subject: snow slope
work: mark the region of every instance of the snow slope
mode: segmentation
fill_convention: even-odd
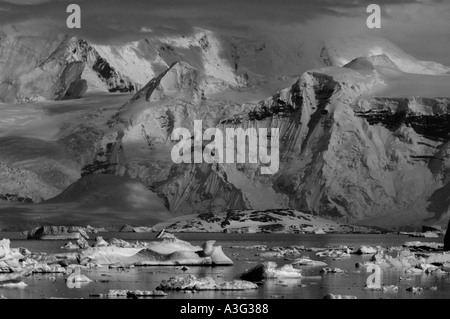
[[[123,224],[150,225],[167,220],[174,217],[164,205],[164,201],[160,197],[138,181],[123,177],[107,175],[91,175],[78,180],[59,195],[52,199],[35,205],[18,205],[0,206],[0,213],[2,217],[0,224],[0,230],[22,230],[44,224],[59,225],[63,223],[70,226],[85,225],[92,225],[119,229]]]

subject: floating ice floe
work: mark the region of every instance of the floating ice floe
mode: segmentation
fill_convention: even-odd
[[[10,249],[10,239],[4,239],[0,241],[0,273],[8,273],[21,270],[21,265],[19,260],[26,257],[20,252],[20,249]]]
[[[282,258],[286,256],[283,253],[274,251],[269,251],[271,252],[265,252],[256,254],[257,257],[264,258]]]
[[[64,249],[68,249],[72,250],[79,249],[85,249],[89,247],[89,243],[87,241],[84,237],[80,237],[76,242],[76,244],[69,242],[60,248]]]
[[[58,264],[51,265],[47,264],[40,264],[40,263],[32,266],[32,273],[40,273],[44,274],[59,273],[65,274],[67,269]]]
[[[273,247],[269,249],[266,248],[268,247],[262,248],[265,246],[259,246],[259,250],[264,251],[264,252],[256,254],[256,256],[263,258],[282,258],[299,256],[300,252],[297,247],[291,246],[286,248],[284,247]]]
[[[242,249],[253,250],[264,251],[268,250],[268,249],[267,245],[258,245],[242,246],[236,245],[238,246],[232,246],[229,248],[236,249]]]
[[[335,295],[330,293],[326,295],[325,294],[324,299],[357,299],[357,297],[356,296],[348,295]]]
[[[421,287],[409,287],[405,290],[411,292],[414,294],[421,294],[423,292],[423,288]]]
[[[69,283],[87,283],[92,282],[92,280],[86,276],[80,273],[81,269],[78,267],[79,268],[75,268],[74,272],[66,278],[66,282]]]
[[[104,237],[98,236],[95,241],[93,245],[91,246],[94,247],[107,247],[109,245],[108,242],[107,242],[102,238]]]
[[[4,274],[0,274],[0,287],[16,287],[18,288],[27,286],[23,281],[24,278],[30,275],[30,272],[26,271],[24,271],[20,273]]]
[[[325,267],[327,268],[323,268],[320,272],[323,274],[344,274],[348,273],[346,271],[339,268],[333,268]]]
[[[197,278],[191,274],[186,277],[173,277],[168,280],[164,280],[156,289],[165,291],[170,290],[193,290],[197,291],[214,290],[220,291],[231,290],[246,290],[257,289],[258,287],[257,285],[251,282],[243,280],[223,281],[217,281],[210,277],[202,278]]]
[[[9,283],[1,283],[0,281],[0,287],[13,288],[24,288],[28,286],[25,282]]]
[[[190,268],[186,266],[179,266],[175,268],[183,271],[188,271]]]
[[[351,254],[365,255],[366,254],[373,254],[377,253],[378,249],[370,246],[363,245],[351,251]]]
[[[176,237],[176,236],[168,232],[164,229],[162,230],[157,234],[156,238],[159,239],[175,239]]]
[[[424,261],[417,258],[415,254],[408,250],[404,250],[397,252],[397,256],[392,256],[387,254],[381,250],[371,257],[370,263],[374,263],[382,267],[390,268],[388,267],[397,268],[410,268],[414,267]]]
[[[71,250],[80,249],[80,247],[76,244],[71,243],[73,242],[69,242],[67,243],[60,248],[64,249],[68,249]]]
[[[27,239],[50,240],[77,240],[81,238],[89,239],[86,229],[82,227],[77,227],[55,226],[43,226],[41,227],[37,227],[29,231],[27,235]]]
[[[382,286],[382,291],[387,292],[397,292],[399,289],[399,287],[395,285],[391,285],[387,286]]]
[[[152,232],[153,231],[151,227],[147,227],[143,226],[136,227],[128,225],[124,225],[120,230],[120,232],[128,232],[141,233],[145,233]]]
[[[411,241],[403,244],[403,247],[416,251],[441,251],[444,247],[444,245],[439,243],[429,242]]]
[[[367,287],[367,286],[363,289],[374,291],[391,292],[398,292],[399,289],[398,286],[394,285],[387,285],[389,286],[373,287]]]
[[[350,257],[352,253],[353,254],[364,255],[369,254],[373,254],[377,253],[378,249],[370,246],[364,245],[358,247],[357,248],[351,249],[346,246],[339,247],[337,248],[331,248],[326,250],[320,251],[317,252],[316,255],[322,257],[341,258],[346,257]]]
[[[254,282],[259,282],[266,279],[281,279],[298,278],[302,277],[301,270],[295,268],[290,264],[284,265],[283,267],[277,268],[277,264],[274,262],[265,262],[250,269],[246,271],[242,274],[238,276],[239,279],[248,280]]]
[[[406,235],[407,235],[411,237],[415,237],[430,238],[438,238],[439,236],[440,235],[435,232],[429,231],[425,232],[402,232],[399,234]]]
[[[370,264],[375,264],[384,268],[395,268],[404,270],[406,275],[420,275],[424,274],[431,275],[447,275],[450,270],[447,263],[450,261],[450,254],[443,252],[413,252],[408,249],[404,249],[396,252],[396,255],[391,255],[380,249],[378,252],[371,257],[370,262],[359,263],[355,266],[366,266]],[[416,246],[416,244],[410,244],[408,247]]]
[[[405,272],[405,274],[410,275],[422,275],[424,271],[421,269],[412,267],[412,268],[407,269]]]
[[[90,294],[90,297],[102,297],[106,298],[119,297],[125,297],[129,298],[140,297],[163,297],[167,296],[167,293],[160,291],[157,290],[153,291],[131,290],[108,290],[110,291],[106,294]]]
[[[176,239],[166,239],[160,242],[155,242],[149,243],[143,247],[132,246],[127,248],[114,246],[89,248],[81,252],[80,257],[80,263],[83,264],[91,263],[103,265],[111,265],[115,264],[143,266],[170,265],[232,265],[233,261],[226,256],[223,252],[221,246],[213,246],[216,241],[207,241],[202,247],[194,246],[187,242]]]
[[[350,249],[345,246],[343,248],[339,249],[328,249],[324,251],[320,251],[316,253],[316,256],[323,257],[328,257],[337,259],[340,258],[351,257],[350,253],[351,253]]]
[[[291,264],[291,265],[296,266],[315,267],[324,267],[328,266],[327,263],[321,261],[317,261],[306,258],[297,258],[299,259],[295,259]]]

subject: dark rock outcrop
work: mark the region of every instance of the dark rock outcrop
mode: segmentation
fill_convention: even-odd
[[[72,82],[70,85],[65,95],[62,99],[64,100],[77,99],[83,97],[86,92],[87,92],[88,86],[87,81],[85,80],[78,80],[80,81]]]
[[[450,251],[450,232],[448,231],[450,226],[450,220],[447,228],[447,231],[444,238],[444,251]]]
[[[50,240],[69,240],[74,239],[78,240],[82,238],[89,239],[89,237],[84,229],[80,227],[53,226],[44,226],[40,227],[37,227],[32,230],[28,232],[27,239]]]

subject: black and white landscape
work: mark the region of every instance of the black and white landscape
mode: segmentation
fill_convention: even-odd
[[[82,11],[82,29],[66,28],[67,1],[42,1],[0,1],[0,235],[6,239],[0,242],[0,295],[9,298],[237,298],[448,298],[450,293],[447,283],[450,273],[450,239],[444,250],[444,234],[450,215],[450,41],[449,4],[438,1],[393,3],[382,1],[382,29],[367,29],[366,1],[331,3],[327,1],[267,2],[170,1],[167,5],[151,1],[78,1]],[[280,167],[274,175],[260,174],[261,164],[175,164],[171,158],[174,128],[193,128],[197,119],[207,128],[278,128],[280,133]],[[366,287],[367,267],[374,264],[382,268],[381,287]]]

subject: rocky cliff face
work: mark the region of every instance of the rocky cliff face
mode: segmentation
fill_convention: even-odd
[[[276,175],[269,177],[258,176],[258,171],[246,164],[231,170],[241,178],[266,187],[288,198],[288,206],[299,210],[350,222],[361,221],[387,226],[444,219],[448,210],[448,197],[444,193],[447,187],[446,152],[449,138],[447,124],[450,98],[424,98],[412,97],[416,88],[425,84],[427,79],[416,78],[415,85],[410,86],[411,96],[399,98],[381,97],[385,88],[406,75],[387,57],[371,57],[364,62],[354,61],[344,68],[333,68],[306,72],[296,84],[262,103],[251,112],[224,122],[245,128],[256,126],[278,127],[280,131],[280,143],[281,163],[280,170]],[[252,207],[257,207],[261,200],[249,189],[246,194]],[[287,205],[279,198],[271,196],[270,201],[281,206]],[[449,84],[449,78],[444,76],[438,79]],[[444,89],[441,96],[448,96]],[[271,192],[267,191],[265,197]]]
[[[13,26],[8,27],[3,27],[0,33],[0,101],[7,102],[26,102],[35,101],[41,99],[60,99],[64,97],[70,85],[80,80],[84,67],[83,63],[67,61],[60,57],[56,56],[51,57],[53,52],[58,48],[60,41],[64,41],[63,37],[57,36],[53,37],[50,41],[42,41],[41,36],[24,36],[21,30]]]
[[[113,132],[109,149],[101,149],[97,167],[89,166],[91,173],[108,167],[113,174],[131,176],[153,186],[155,190],[164,196],[171,211],[177,213],[220,212],[227,208],[240,209],[291,208],[348,222],[366,220],[370,223],[390,225],[406,222],[443,219],[449,206],[440,205],[446,176],[445,159],[448,132],[446,122],[450,98],[394,98],[378,96],[376,92],[381,92],[393,79],[405,75],[387,56],[374,56],[366,59],[357,59],[342,68],[328,68],[309,71],[290,87],[259,103],[242,106],[215,101],[222,111],[215,109],[210,101],[202,99],[205,82],[192,67],[184,63],[177,64],[152,81],[116,114],[110,124]],[[193,119],[203,119],[210,126],[241,128],[279,128],[281,163],[277,175],[260,175],[258,164],[189,164],[173,165],[170,160],[170,135],[174,127],[192,128]]]
[[[119,109],[109,122],[110,129],[97,143],[99,149],[91,162],[87,162],[83,169],[85,175],[103,173],[123,175],[137,179],[150,186],[163,196],[171,212],[181,213],[204,210],[222,210],[229,206],[240,209],[247,207],[241,191],[229,182],[221,167],[208,165],[174,165],[169,154],[174,143],[169,139],[175,127],[185,127],[192,128],[194,119],[204,119],[208,126],[218,125],[222,118],[229,116],[238,110],[242,110],[242,106],[235,104],[228,105],[225,101],[208,101],[205,96],[216,93],[224,84],[203,74],[186,63],[180,62],[174,64],[159,76],[152,80],[132,98]]]
[[[51,100],[73,99],[83,96],[88,89],[113,92],[132,92],[137,90],[140,84],[121,74],[95,50],[95,48],[85,41],[80,39],[59,35],[49,35],[44,42],[47,45],[40,44],[41,38],[35,35],[29,35],[27,31],[15,26],[2,27],[0,39],[0,90],[0,101],[11,103],[22,103],[46,99]]]

